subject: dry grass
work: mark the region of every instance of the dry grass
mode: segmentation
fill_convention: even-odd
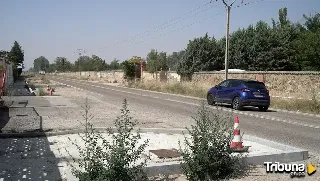
[[[128,83],[128,87],[137,88],[147,90],[177,94],[192,96],[202,98],[206,98],[207,92],[212,85],[207,85],[202,83],[190,82],[163,83],[152,81],[141,83],[142,82],[134,83]],[[286,99],[278,98],[271,98],[271,107],[278,109],[284,109],[292,111],[298,111],[302,112],[320,114],[320,99],[315,97],[311,100]]]
[[[48,79],[47,78],[45,75],[27,75],[23,77],[25,78],[25,79],[30,85],[30,83],[36,85],[50,84],[50,80]]]
[[[104,77],[86,76],[69,75],[68,75],[59,75],[62,76],[66,78],[79,80],[92,81],[103,83],[119,83],[119,81],[111,78],[109,79]]]
[[[290,99],[272,98],[271,101],[271,107],[278,109],[283,109],[293,111],[297,111],[301,112],[310,113],[320,114],[320,101],[314,98],[313,100],[308,100]]]
[[[203,98],[207,98],[206,97],[207,92],[210,87],[211,86],[201,84],[194,82],[182,82],[184,83],[177,82],[163,83],[152,81],[148,81],[143,83],[137,82],[138,83],[131,82],[133,83],[128,83],[128,87],[138,88],[142,89],[168,93],[179,94],[197,97]]]

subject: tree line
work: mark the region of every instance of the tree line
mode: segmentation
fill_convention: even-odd
[[[98,56],[94,55],[90,56],[92,57],[86,56],[80,56],[74,63],[70,62],[67,58],[63,57],[58,57],[55,59],[53,63],[50,63],[48,59],[46,57],[42,56],[39,57],[34,60],[33,65],[28,71],[35,72],[41,71],[52,72],[65,72],[74,71],[72,72],[81,71],[97,71],[116,70],[121,69],[121,64],[120,60],[116,59],[115,59],[109,63],[105,63],[107,62]]]
[[[12,46],[10,51],[2,50],[0,50],[0,56],[1,58],[5,58],[7,64],[11,64],[12,66],[13,75],[14,81],[18,79],[18,78],[21,74],[24,67],[24,63],[23,65],[24,59],[24,51],[23,51],[21,46],[20,45],[17,41],[14,41],[13,46]],[[1,71],[2,69],[4,67],[1,67]]]
[[[240,69],[252,71],[320,71],[320,14],[318,13],[311,15],[303,15],[304,23],[299,22],[295,23],[289,20],[287,16],[287,8],[280,8],[278,14],[278,20],[272,19],[272,24],[270,25],[264,21],[260,21],[245,28],[239,29],[230,34],[229,59],[229,68]],[[225,37],[217,39],[206,34],[203,36],[190,40],[185,49],[171,54],[153,49],[148,53],[145,59],[147,63],[147,71],[152,72],[172,70],[183,76],[190,77],[194,72],[203,71],[215,71],[224,69],[225,50]],[[49,64],[48,60],[42,56],[34,60],[34,65],[33,69],[37,71],[45,69],[50,72],[55,71],[99,71],[123,69],[127,72],[134,72],[134,65],[141,61],[141,58],[135,56],[128,60],[121,62],[116,59],[109,64],[95,54],[90,57],[86,56],[81,56],[73,63],[69,62],[65,57],[57,57],[53,64]]]

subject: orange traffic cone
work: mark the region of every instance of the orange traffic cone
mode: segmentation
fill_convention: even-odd
[[[241,139],[240,132],[239,124],[239,120],[238,116],[236,116],[234,122],[234,137],[231,144],[231,148],[243,148],[242,142],[243,143]]]

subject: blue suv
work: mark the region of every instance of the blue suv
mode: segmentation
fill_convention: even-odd
[[[270,99],[269,92],[266,87],[264,83],[258,81],[252,80],[232,79],[228,79],[223,81],[209,90],[207,94],[207,101],[209,105],[213,105],[216,103],[224,103],[231,104],[233,109],[242,110],[244,106],[251,106],[258,107],[260,111],[267,111],[270,105]]]

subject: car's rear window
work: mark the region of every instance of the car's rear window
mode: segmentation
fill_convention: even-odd
[[[251,89],[249,88],[258,89],[266,89],[265,84],[261,82],[247,82],[245,83],[248,88]]]

